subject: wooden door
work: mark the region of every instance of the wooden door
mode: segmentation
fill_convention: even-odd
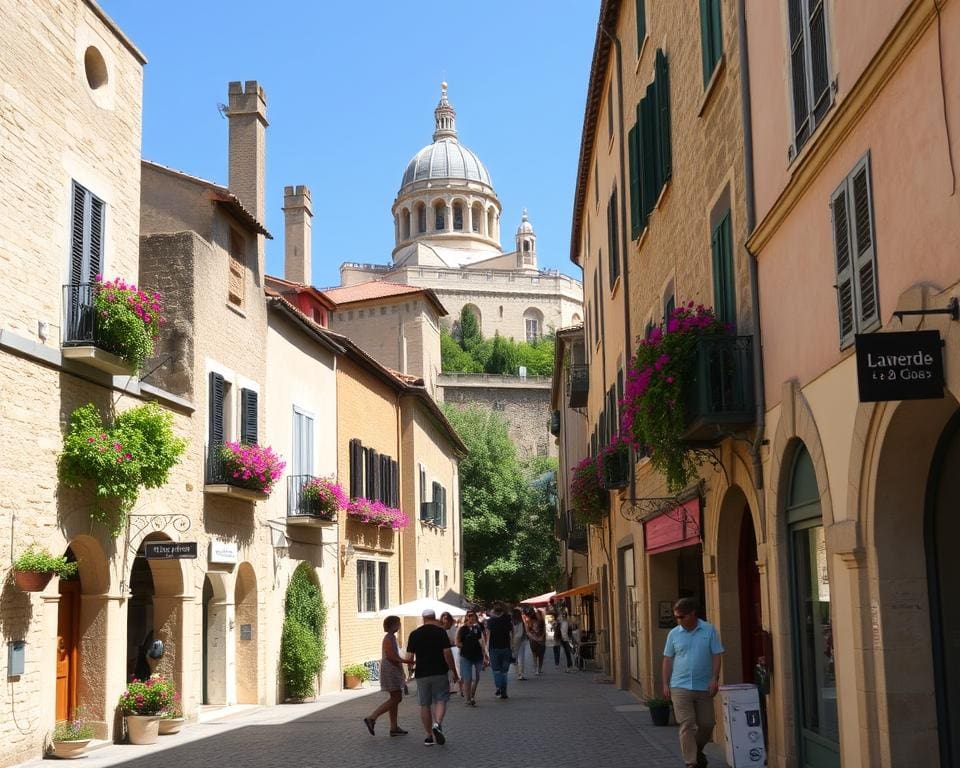
[[[55,709],[57,721],[68,719],[77,707],[77,687],[80,597],[80,582],[60,580],[59,585],[60,598],[58,615],[56,676],[56,702]]]

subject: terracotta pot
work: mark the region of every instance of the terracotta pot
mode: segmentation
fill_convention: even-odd
[[[167,735],[176,733],[180,731],[184,724],[185,718],[182,717],[178,718],[161,718],[159,724],[159,735]]]
[[[158,739],[160,718],[159,715],[129,715],[125,717],[126,723],[128,739],[131,744],[144,745],[156,743]]]
[[[360,688],[363,682],[360,678],[350,675],[345,675],[345,687],[349,689],[353,689]]]
[[[66,759],[72,759],[82,756],[92,739],[82,739],[80,740],[53,740],[52,745],[51,754],[59,758]]]
[[[26,571],[14,571],[14,577],[16,585],[25,592],[40,592],[44,590],[52,578],[54,573],[48,572]]]

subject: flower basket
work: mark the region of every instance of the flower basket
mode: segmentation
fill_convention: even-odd
[[[138,370],[154,352],[154,342],[158,335],[161,325],[167,321],[162,315],[162,299],[159,293],[145,291],[121,278],[106,282],[97,274],[93,298],[97,345],[125,360]]]
[[[314,477],[302,485],[302,498],[306,513],[314,517],[331,521],[335,520],[339,512],[347,508],[349,501],[349,495],[332,478]]]
[[[391,507],[380,501],[373,501],[363,498],[356,498],[348,504],[346,510],[348,516],[361,522],[373,524],[379,527],[389,527],[395,530],[401,530],[409,524],[409,518],[401,509]]]
[[[118,707],[125,716],[159,716],[173,707],[177,700],[172,683],[161,675],[155,674],[145,680],[132,679],[118,701]]]
[[[570,494],[570,503],[577,521],[586,524],[596,524],[600,523],[607,511],[609,497],[600,482],[600,475],[597,457],[588,456],[573,467],[571,473]]]
[[[273,484],[281,476],[286,464],[271,447],[233,442],[227,442],[219,447],[219,457],[223,464],[224,481],[228,484],[269,494],[272,490]]]
[[[710,309],[690,302],[673,310],[664,328],[655,328],[640,344],[628,370],[625,394],[621,404],[621,436],[639,450],[648,450],[652,467],[665,476],[669,493],[680,493],[697,474],[701,456],[684,441],[688,418],[686,403],[696,378],[697,346],[701,339],[723,335],[727,330]]]
[[[31,546],[16,559],[13,564],[14,583],[25,592],[40,592],[44,590],[54,575],[65,578],[72,576],[77,572],[78,566],[77,562],[68,562],[65,556],[54,556],[44,549]]]

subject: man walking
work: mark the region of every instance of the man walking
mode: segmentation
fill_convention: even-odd
[[[426,735],[423,743],[428,747],[434,744],[443,745],[446,739],[442,727],[450,687],[448,672],[452,671],[454,684],[459,683],[459,676],[456,670],[447,633],[440,625],[433,610],[427,609],[422,612],[423,624],[409,635],[406,651],[415,657],[415,675],[422,722]]]
[[[487,634],[488,654],[496,688],[496,695],[504,700],[508,698],[507,688],[508,680],[508,673],[511,661],[513,626],[510,615],[506,613],[504,604],[498,601],[494,606],[490,616],[487,620]]]
[[[674,616],[678,623],[668,635],[663,653],[662,674],[663,696],[673,701],[674,712],[679,725],[679,736],[682,756],[687,768],[705,768],[707,760],[702,750],[710,740],[715,722],[713,699],[718,690],[721,657],[724,652],[716,628],[697,617],[695,601],[691,598],[682,598],[673,605]]]

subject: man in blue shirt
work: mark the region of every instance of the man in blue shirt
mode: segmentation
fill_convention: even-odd
[[[710,624],[698,618],[696,612],[696,601],[691,598],[682,598],[673,605],[674,616],[678,623],[668,635],[663,653],[662,676],[663,696],[673,701],[674,712],[680,727],[679,734],[682,755],[687,768],[705,768],[707,761],[703,753],[704,746],[710,741],[715,721],[713,698],[718,691],[721,657],[724,652],[716,629]]]

